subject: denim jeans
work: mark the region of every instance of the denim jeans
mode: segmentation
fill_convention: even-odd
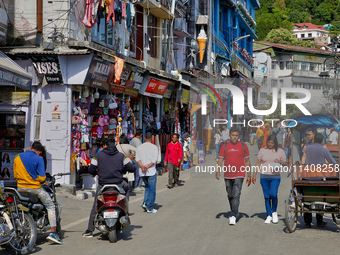
[[[278,199],[277,197],[279,185],[281,180],[280,176],[276,176],[266,175],[261,174],[261,177],[260,182],[262,186],[264,196],[265,200],[265,205],[267,216],[272,216],[272,213],[277,211]]]
[[[216,155],[216,159],[219,159],[219,155],[220,149],[221,148],[220,144],[215,144]]]
[[[140,168],[138,164],[134,159],[133,162],[133,163],[136,167],[136,169],[134,173],[135,175],[135,179],[133,184],[133,188],[140,187],[141,187],[143,179],[142,181],[142,179],[139,175],[139,168]]]
[[[154,204],[156,197],[156,188],[157,176],[157,172],[155,175],[151,176],[143,176],[142,178],[145,184],[145,191],[144,198],[144,202],[147,206],[147,208],[149,211],[153,209]]]
[[[291,148],[287,148],[285,149],[286,159],[286,160],[289,165],[289,159],[291,155]]]
[[[241,191],[244,178],[240,178],[238,179],[225,179],[226,190],[227,192],[229,203],[231,211],[231,216],[233,216],[237,217],[238,215],[238,211],[240,200]]]

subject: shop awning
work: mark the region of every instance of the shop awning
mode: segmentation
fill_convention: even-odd
[[[22,68],[8,57],[2,52],[0,50],[0,86],[7,85],[12,85],[20,87],[26,89],[30,90],[31,88],[31,84],[33,77],[29,74]]]

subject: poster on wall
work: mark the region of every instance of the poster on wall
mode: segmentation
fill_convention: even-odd
[[[3,151],[1,153],[1,169],[0,167],[1,172],[1,176],[4,180],[4,178],[14,179],[13,167],[14,157],[21,152]]]

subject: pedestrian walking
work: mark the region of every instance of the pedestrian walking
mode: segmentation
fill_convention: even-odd
[[[142,186],[142,179],[139,175],[139,166],[136,160],[135,159],[132,161],[136,168],[137,168],[135,172],[133,187],[133,191],[137,191],[136,192],[144,190],[144,189]],[[143,133],[142,129],[137,129],[136,132],[135,136],[131,141],[131,145],[137,148],[141,145],[142,145],[142,143],[141,139],[143,135]]]
[[[286,131],[284,127],[282,125],[280,121],[279,120],[276,124],[276,127],[272,129],[272,134],[276,136],[278,144],[279,149],[280,148],[283,148],[283,141]]]
[[[216,129],[216,133],[214,137],[215,139],[215,143],[216,157],[216,161],[218,161],[219,157],[219,153],[221,145],[223,140],[222,139],[222,133],[220,128],[218,126]]]
[[[292,133],[290,128],[288,127],[286,131],[286,134],[284,138],[283,145],[285,153],[287,158],[286,160],[288,164],[290,164],[291,150],[293,143]]]
[[[157,209],[154,209],[154,204],[156,197],[156,190],[157,174],[156,167],[158,156],[158,149],[156,145],[152,144],[152,133],[148,132],[144,137],[145,142],[137,148],[136,159],[139,166],[139,174],[142,178],[144,182],[145,186],[144,199],[142,207],[147,213],[157,213]]]
[[[229,132],[230,134],[228,127],[227,129],[227,125],[222,125],[222,130],[223,128],[222,134],[222,138],[223,142],[227,142],[225,141],[229,140]]]
[[[328,144],[332,144],[334,145],[338,144],[339,140],[338,138],[338,134],[334,128],[331,128],[331,132],[329,136]]]
[[[263,129],[262,131],[261,126],[259,126],[256,131],[256,141],[258,146],[258,150],[260,150],[262,146],[264,136],[263,136],[264,134]]]
[[[278,200],[277,196],[280,183],[281,179],[280,177],[281,167],[287,165],[285,151],[281,148],[279,148],[277,139],[275,135],[270,135],[267,140],[267,145],[265,148],[261,148],[258,154],[258,158],[252,180],[253,184],[257,183],[256,182],[256,178],[257,170],[261,168],[260,172],[261,172],[260,182],[261,184],[265,200],[265,205],[267,217],[265,221],[266,224],[272,223],[278,223],[278,217],[277,210]]]
[[[261,145],[261,148],[263,148],[267,146],[267,138],[269,137],[271,130],[270,124],[269,123],[265,123],[264,128],[263,126],[259,127],[262,129],[263,133],[263,141]]]
[[[164,161],[164,165],[168,167],[169,173],[168,184],[167,186],[170,190],[173,186],[173,182],[176,188],[177,186],[178,188],[179,175],[180,167],[183,157],[183,152],[182,145],[178,142],[179,138],[179,134],[173,134],[172,137],[172,141],[168,144],[166,148],[166,152]]]
[[[219,180],[221,176],[221,169],[223,169],[224,175],[225,184],[231,211],[231,214],[229,218],[229,225],[236,225],[236,220],[239,214],[238,210],[240,202],[240,198],[243,181],[247,171],[247,180],[246,182],[248,186],[251,184],[251,174],[250,170],[251,166],[249,158],[249,151],[247,145],[240,141],[239,140],[239,136],[240,130],[236,127],[232,127],[230,131],[230,141],[223,144],[220,150],[218,166],[216,173],[216,179]],[[222,166],[224,160],[224,166]]]

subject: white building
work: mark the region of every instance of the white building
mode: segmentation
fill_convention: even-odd
[[[322,111],[331,111],[335,105],[329,107],[331,108],[326,110],[327,99],[324,98],[323,93],[324,88],[320,80],[319,75],[323,68],[324,59],[330,56],[331,52],[326,51],[319,49],[301,47],[286,45],[263,42],[254,42],[254,73],[255,81],[261,85],[261,90],[259,94],[258,105],[260,107],[268,107],[273,103],[267,100],[267,95],[271,95],[274,87],[280,88],[285,87],[305,88],[311,92],[312,98],[309,102],[303,105],[312,113],[316,113]],[[333,78],[334,73],[327,70],[331,75],[329,83],[333,85]]]
[[[311,23],[295,23],[293,26],[293,34],[294,38],[302,40],[311,40],[317,43],[325,44],[330,43],[329,31],[326,29],[321,25],[315,25]]]

